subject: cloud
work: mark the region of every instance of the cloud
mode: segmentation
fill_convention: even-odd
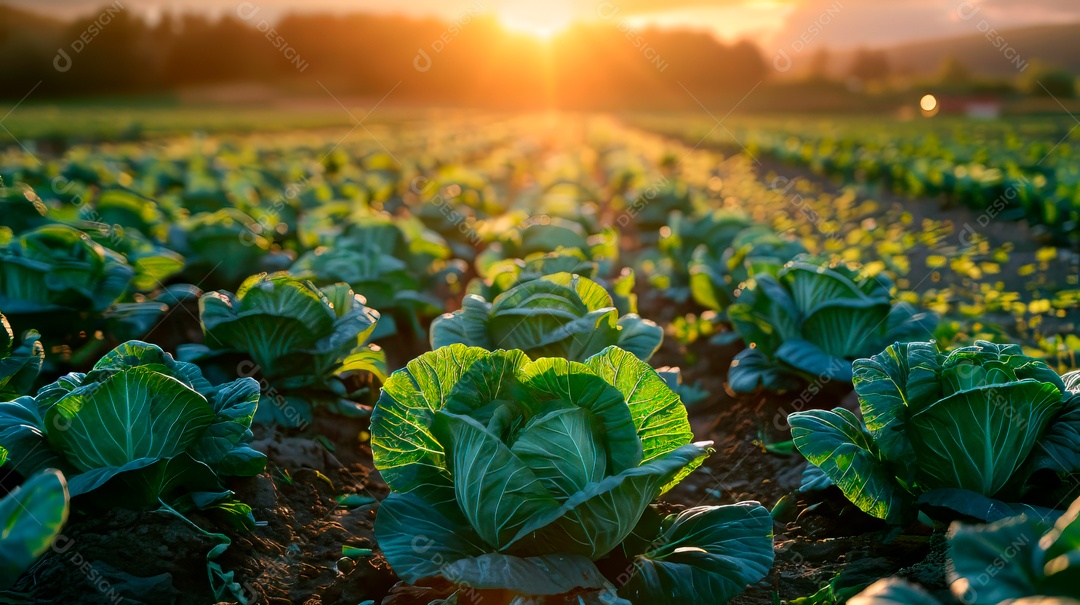
[[[848,48],[855,46],[879,47],[915,40],[967,35],[972,33],[972,24],[959,16],[962,8],[973,4],[979,8],[982,17],[1002,29],[1067,20],[1080,20],[1080,3],[1075,0],[1028,0],[1021,4],[1008,0],[807,0],[792,11],[770,41],[770,45],[785,48],[794,44],[810,50],[820,46]]]
[[[577,0],[575,4],[578,19],[595,19],[601,5],[609,15],[613,4],[621,16],[662,23],[667,26],[708,27],[724,37],[749,36],[766,47],[787,48],[796,43],[810,50],[818,46],[842,47],[891,45],[899,42],[966,34],[970,33],[970,24],[957,17],[957,9],[965,0]],[[280,14],[288,10],[394,12],[417,16],[430,15],[449,20],[479,4],[483,9],[496,11],[502,3],[537,2],[541,0],[399,0],[391,3],[384,0],[257,0],[268,15]],[[1080,0],[967,0],[981,7],[981,17],[1002,29],[1033,24],[1080,20]],[[110,0],[7,0],[8,4],[65,17],[91,13]],[[121,0],[124,6],[136,12],[158,11],[179,7],[224,14],[233,4],[217,0]]]

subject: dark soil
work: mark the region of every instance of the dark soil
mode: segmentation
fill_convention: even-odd
[[[208,603],[210,599],[205,556],[214,543],[171,514],[165,513],[138,513],[117,509],[101,517],[85,517],[72,519],[54,543],[52,549],[15,585],[18,592],[34,590],[33,603],[85,603],[89,604],[154,602],[145,599],[151,597],[159,603]]]
[[[268,523],[250,534],[240,535],[222,559],[223,568],[236,571],[246,590],[258,603],[303,603],[307,605],[342,603],[355,604],[387,592],[397,580],[381,555],[355,559],[343,559],[343,546],[371,549],[375,547],[373,524],[378,500],[387,495],[387,488],[380,480],[369,477],[371,466],[370,449],[357,441],[361,427],[337,420],[335,431],[318,424],[318,429],[335,443],[341,458],[310,438],[284,437],[276,432],[256,442],[254,447],[268,454],[268,473],[246,481],[236,487],[240,499],[251,504],[255,517]],[[355,493],[371,502],[350,510],[339,505],[336,497]]]

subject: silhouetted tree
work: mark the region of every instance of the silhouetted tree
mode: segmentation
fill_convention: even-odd
[[[0,77],[7,97],[19,97],[38,81],[45,81],[40,94],[65,95],[119,94],[254,82],[324,95],[319,82],[339,94],[360,94],[380,97],[393,89],[397,100],[514,108],[557,107],[598,109],[697,106],[686,90],[704,102],[742,96],[769,75],[769,69],[755,44],[745,41],[728,46],[706,32],[659,29],[629,30],[610,22],[576,25],[547,42],[505,29],[493,18],[478,11],[449,23],[440,20],[365,14],[325,15],[306,13],[289,15],[271,24],[268,15],[252,14],[244,21],[229,11],[224,18],[212,19],[200,13],[167,12],[153,25],[126,9],[103,20],[104,10],[68,23],[0,6]],[[83,38],[93,25],[92,39],[71,53],[71,70],[59,72],[51,65],[56,52]]]
[[[1023,90],[1032,96],[1041,97],[1072,98],[1076,96],[1076,77],[1068,71],[1036,60],[1032,62],[1023,79]]]

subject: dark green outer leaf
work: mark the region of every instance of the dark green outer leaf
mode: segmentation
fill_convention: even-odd
[[[883,456],[901,465],[912,466],[913,456],[911,444],[905,434],[906,419],[912,411],[925,408],[941,398],[941,389],[938,379],[939,366],[936,346],[930,342],[920,343],[898,343],[890,346],[881,353],[870,358],[857,360],[853,365],[853,382],[860,404],[866,426]]]
[[[375,525],[376,540],[394,571],[404,581],[410,583],[441,575],[445,566],[459,559],[478,556],[491,550],[471,527],[453,499],[453,491],[440,495],[429,490],[421,489],[406,493],[394,492],[380,503]]]
[[[0,501],[0,526],[4,529],[0,536],[0,589],[10,587],[23,572],[40,556],[46,552],[68,518],[69,498],[64,477],[58,470],[47,470],[31,478]]]
[[[743,350],[734,358],[728,372],[727,382],[730,389],[736,394],[745,395],[753,394],[763,389],[775,393],[783,393],[798,388],[800,381],[797,376],[792,370],[770,358],[759,347],[751,347]]]
[[[200,492],[222,492],[221,480],[211,468],[187,454],[182,454],[170,459],[140,459],[123,466],[97,469],[74,476],[70,483],[71,494],[94,502],[103,511],[114,506],[119,494],[127,508],[152,510],[160,507],[162,501],[174,506],[178,498]]]
[[[946,508],[965,516],[988,523],[1023,514],[1027,514],[1031,516],[1051,520],[1060,515],[1060,511],[1056,511],[1031,505],[1006,503],[969,490],[954,488],[939,488],[924,493],[919,496],[918,501],[921,505]]]
[[[771,274],[756,275],[751,287],[743,290],[735,303],[728,308],[728,316],[736,330],[748,346],[755,345],[768,355],[772,354],[786,339],[800,337],[802,317],[790,294]]]
[[[932,312],[919,310],[905,302],[897,302],[889,312],[885,327],[885,339],[889,342],[921,342],[932,338],[939,322],[938,314]]]
[[[63,462],[47,444],[45,436],[46,426],[34,397],[25,396],[9,402],[0,403],[0,446],[8,450],[8,462],[16,471],[25,476],[46,468],[63,468]]]
[[[490,310],[490,305],[479,296],[469,295],[462,300],[462,308],[452,313],[446,313],[434,319],[430,329],[430,342],[433,349],[437,349],[454,344],[459,344],[479,347],[490,350],[495,348],[488,333],[487,327]]]
[[[967,489],[989,496],[998,496],[1007,485],[1018,483],[1016,473],[1024,464],[1046,426],[1062,407],[1060,390],[1052,384],[1025,380],[1014,383],[979,387],[955,393],[911,415],[906,425],[906,431],[916,452],[920,482],[929,488],[956,487]]]
[[[84,385],[61,399],[46,414],[45,420],[48,426],[67,426],[66,430],[50,430],[47,435],[50,443],[72,464],[83,471],[106,467],[118,467],[138,459],[149,458],[156,459],[169,458],[182,452],[199,438],[214,419],[213,411],[202,396],[179,381],[145,367],[135,367],[108,377],[104,382]]]
[[[579,555],[555,554],[532,557],[518,557],[495,553],[487,553],[475,557],[459,559],[447,565],[442,571],[442,575],[454,584],[480,590],[508,590],[521,595],[531,596],[563,594],[582,589],[603,589],[608,584],[591,560]]]
[[[54,406],[61,399],[71,392],[81,387],[86,378],[85,374],[72,372],[61,377],[54,382],[44,386],[38,391],[34,398],[42,415]]]
[[[41,336],[35,331],[31,330],[26,335],[22,344],[12,350],[9,355],[0,358],[0,401],[6,401],[22,395],[26,395],[30,393],[41,369],[44,358],[44,347],[39,341]],[[0,325],[6,327],[6,319],[0,313]],[[0,355],[4,354],[3,347],[0,347]],[[0,329],[0,337],[5,332]]]
[[[802,339],[792,339],[784,342],[776,351],[775,356],[776,360],[800,372],[811,381],[835,381],[843,383],[852,382],[851,363],[844,357],[831,355],[813,342]],[[848,326],[844,329],[854,329]]]
[[[795,413],[788,416],[795,445],[808,461],[822,469],[851,502],[867,513],[895,524],[900,523],[908,513],[911,497],[896,480],[888,465],[880,456],[869,433],[855,415],[841,407],[832,411],[816,410]]]
[[[248,446],[253,437],[250,427],[255,415],[260,398],[260,387],[257,381],[250,377],[237,380],[218,387],[209,400],[216,417],[199,439],[187,450],[194,458],[210,466],[219,474],[233,476],[255,476],[265,468],[266,456]]]
[[[801,477],[800,485],[797,491],[800,493],[805,493],[824,490],[830,487],[834,486],[833,480],[818,467],[812,464],[808,464],[804,470]]]
[[[91,469],[87,471],[72,475],[69,484],[69,489],[72,496],[80,496],[94,491],[118,475],[126,473],[135,472],[145,469],[164,460],[159,458],[143,457],[128,462],[122,465],[114,466],[105,466]]]
[[[1076,447],[1080,440],[1080,396],[1066,392],[1065,407],[1049,425],[1036,444],[1032,462],[1032,469],[1049,469],[1061,473],[1080,473],[1080,447]]]
[[[1041,594],[1064,595],[1080,598],[1080,498],[1071,504],[1066,512],[1057,519],[1052,529],[1043,536],[1040,542],[1040,548],[1044,550],[1044,565],[1043,570],[1046,575]]]
[[[725,603],[744,590],[746,586],[759,581],[767,575],[773,563],[772,519],[767,510],[755,502],[744,502],[735,505],[691,508],[666,518],[653,550],[634,559],[635,573],[620,591],[620,595],[636,603],[651,603],[712,604]]]
[[[1003,601],[1040,594],[1039,585],[1042,575],[1042,560],[1037,541],[1050,525],[1021,515],[986,525],[970,526],[954,523],[950,531],[949,548],[952,565],[949,577],[953,594],[970,605],[997,605]]]
[[[731,278],[721,271],[713,269],[708,262],[702,259],[704,255],[696,253],[695,258],[689,266],[689,275],[690,291],[693,298],[698,304],[722,314],[731,303],[732,292],[738,284],[726,283],[725,277]],[[699,248],[698,252],[704,252],[705,248]]]
[[[620,317],[617,323],[619,329],[617,345],[618,347],[631,353],[643,361],[648,361],[659,348],[663,340],[663,329],[653,321],[642,318],[635,314],[630,314]]]
[[[320,292],[326,297],[325,303],[330,305],[335,316],[331,329],[314,344],[314,349],[309,352],[315,356],[319,365],[329,367],[332,371],[334,365],[353,350],[361,346],[375,329],[380,318],[379,312],[365,306],[363,297],[354,293],[347,284],[341,283],[323,288]]]

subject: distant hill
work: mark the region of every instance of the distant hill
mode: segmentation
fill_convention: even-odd
[[[936,71],[946,57],[954,56],[978,74],[1008,76],[1017,74],[1020,65],[1035,59],[1068,69],[1080,75],[1080,23],[1026,27],[1015,29],[999,30],[994,40],[988,39],[987,34],[979,31],[980,20],[977,16],[971,20],[973,35],[930,41],[908,43],[886,49],[893,71],[906,71],[918,73],[928,73]],[[1015,49],[1015,54],[1011,60],[1004,52],[1007,48]]]

